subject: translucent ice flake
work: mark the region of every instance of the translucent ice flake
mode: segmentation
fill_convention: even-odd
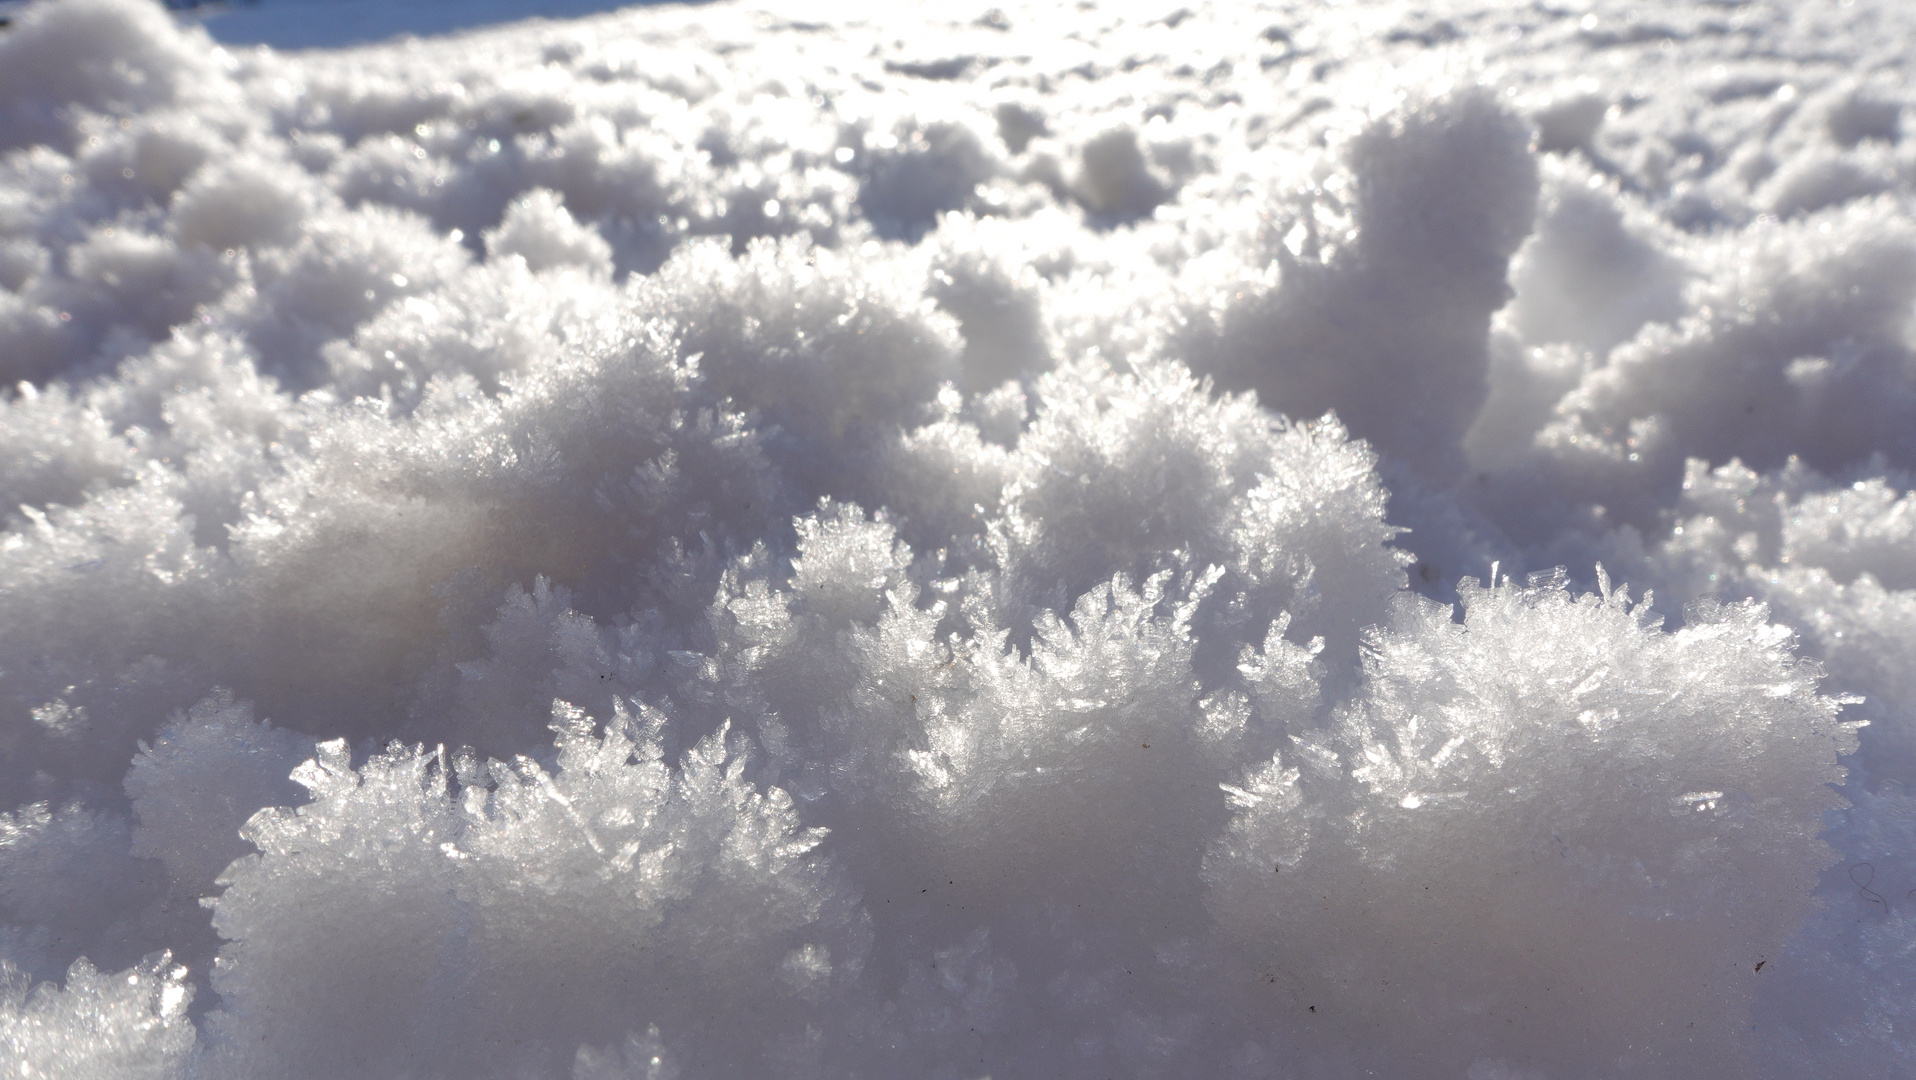
[[[172,1080],[186,1075],[195,1041],[195,1029],[185,1014],[193,992],[184,982],[187,972],[162,951],[121,973],[100,972],[84,959],[74,963],[61,986],[44,983],[28,991],[21,973],[0,959],[0,1049],[6,1053],[8,1075],[37,1080]]]

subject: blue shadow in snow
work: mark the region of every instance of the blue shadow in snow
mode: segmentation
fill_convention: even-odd
[[[332,48],[377,42],[407,35],[427,36],[533,18],[568,19],[635,6],[653,6],[658,0],[233,0],[217,3],[201,3],[196,0],[172,0],[168,5],[185,17],[200,20],[215,39],[230,46],[266,45],[279,49]]]

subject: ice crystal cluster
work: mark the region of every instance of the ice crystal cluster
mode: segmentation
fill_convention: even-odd
[[[1899,3],[1083,3],[661,7],[332,52],[227,49],[145,0],[40,0],[0,37],[0,1074],[12,1080],[726,1080],[730,1078],[1882,1078],[1916,1073],[1916,144],[1903,138],[1916,19]]]

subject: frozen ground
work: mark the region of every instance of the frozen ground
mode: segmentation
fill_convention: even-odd
[[[1906,140],[1916,13],[1903,4],[1104,4],[659,7],[335,52],[228,48],[136,0],[46,0],[0,34],[0,409],[0,878],[0,1069],[8,1078],[539,1078],[922,1077],[1885,1078],[1916,1064],[1916,298],[1916,140]]]

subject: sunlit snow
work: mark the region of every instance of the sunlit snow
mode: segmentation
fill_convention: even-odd
[[[0,1077],[72,1080],[725,1080],[729,1078],[1883,1078],[1916,1074],[1916,185],[1914,8],[1889,0],[1797,4],[1054,2],[659,5],[330,50],[271,50],[450,28],[454,4],[368,5],[282,0],[176,17],[147,0],[35,0],[0,37],[0,595]]]

